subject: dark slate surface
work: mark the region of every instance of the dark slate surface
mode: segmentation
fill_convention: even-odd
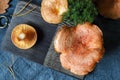
[[[77,78],[79,79],[83,79],[85,77],[83,76],[79,76],[75,75],[68,71],[62,68],[60,61],[59,55],[60,57],[59,53],[57,53],[54,49],[53,41],[49,49],[49,50],[45,59],[44,65],[51,68],[52,69],[62,72]]]
[[[55,51],[54,46],[54,37],[56,36],[54,36],[51,44],[48,52],[45,59],[44,64],[46,66],[50,68],[64,73],[70,75],[79,79],[84,79],[84,76],[80,76],[73,74],[69,71],[64,69],[61,65],[59,56],[61,55]],[[72,24],[64,22],[63,22],[59,24],[58,25],[58,29],[57,27],[56,33],[57,31],[58,30],[64,25],[66,25],[70,27],[72,26]]]

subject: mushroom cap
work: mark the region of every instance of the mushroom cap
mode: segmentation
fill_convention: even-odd
[[[30,48],[36,43],[37,39],[37,33],[35,29],[31,26],[26,24],[20,24],[18,25],[12,30],[11,39],[14,45],[17,47],[21,49],[29,49]]]
[[[92,24],[87,22],[88,23],[81,24],[83,25],[79,24],[75,27],[69,27],[65,26],[60,29],[56,34],[54,42],[54,47],[57,52],[61,53],[60,56],[60,60],[62,67],[68,70],[69,70],[73,73],[77,75],[85,75],[92,71],[94,68],[96,64],[97,63],[98,63],[103,56],[104,50],[103,43],[102,32],[98,27],[98,26]]]
[[[2,14],[6,12],[6,10],[9,6],[9,4],[8,4],[10,0],[0,0],[0,14]]]
[[[61,22],[62,21],[62,17],[64,13],[68,10],[68,4],[67,0],[42,0],[41,7],[41,14],[44,20],[49,23],[57,24]]]
[[[117,19],[120,18],[120,0],[94,0],[95,3],[97,8],[98,8],[99,13],[103,16],[107,18],[113,19]],[[104,2],[104,3],[103,4],[103,2]]]

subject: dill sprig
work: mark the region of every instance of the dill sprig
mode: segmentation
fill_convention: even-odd
[[[71,24],[76,25],[79,23],[81,23],[81,24],[87,21],[89,22],[93,22],[94,19],[98,13],[97,10],[94,5],[92,1],[93,0],[68,0],[68,8],[69,8],[67,12],[63,15],[63,21],[65,21],[69,23],[73,23]]]

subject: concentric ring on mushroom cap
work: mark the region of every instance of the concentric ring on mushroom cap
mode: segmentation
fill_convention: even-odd
[[[20,24],[18,25],[12,30],[11,39],[14,45],[17,47],[21,49],[29,49],[30,48],[36,43],[37,39],[37,33],[35,29],[31,26],[26,24]]]
[[[62,21],[62,17],[64,13],[68,10],[68,4],[67,0],[42,0],[41,7],[41,14],[44,20],[49,23],[57,24],[61,22]]]

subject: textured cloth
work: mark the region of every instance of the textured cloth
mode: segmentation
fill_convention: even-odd
[[[72,77],[66,75],[55,71],[47,68],[41,65],[25,59],[21,57],[17,56],[4,52],[0,53],[0,79],[3,80],[79,80]],[[13,71],[13,73],[10,72],[9,69],[10,71],[9,67],[11,67]],[[14,77],[13,75],[14,73]]]

